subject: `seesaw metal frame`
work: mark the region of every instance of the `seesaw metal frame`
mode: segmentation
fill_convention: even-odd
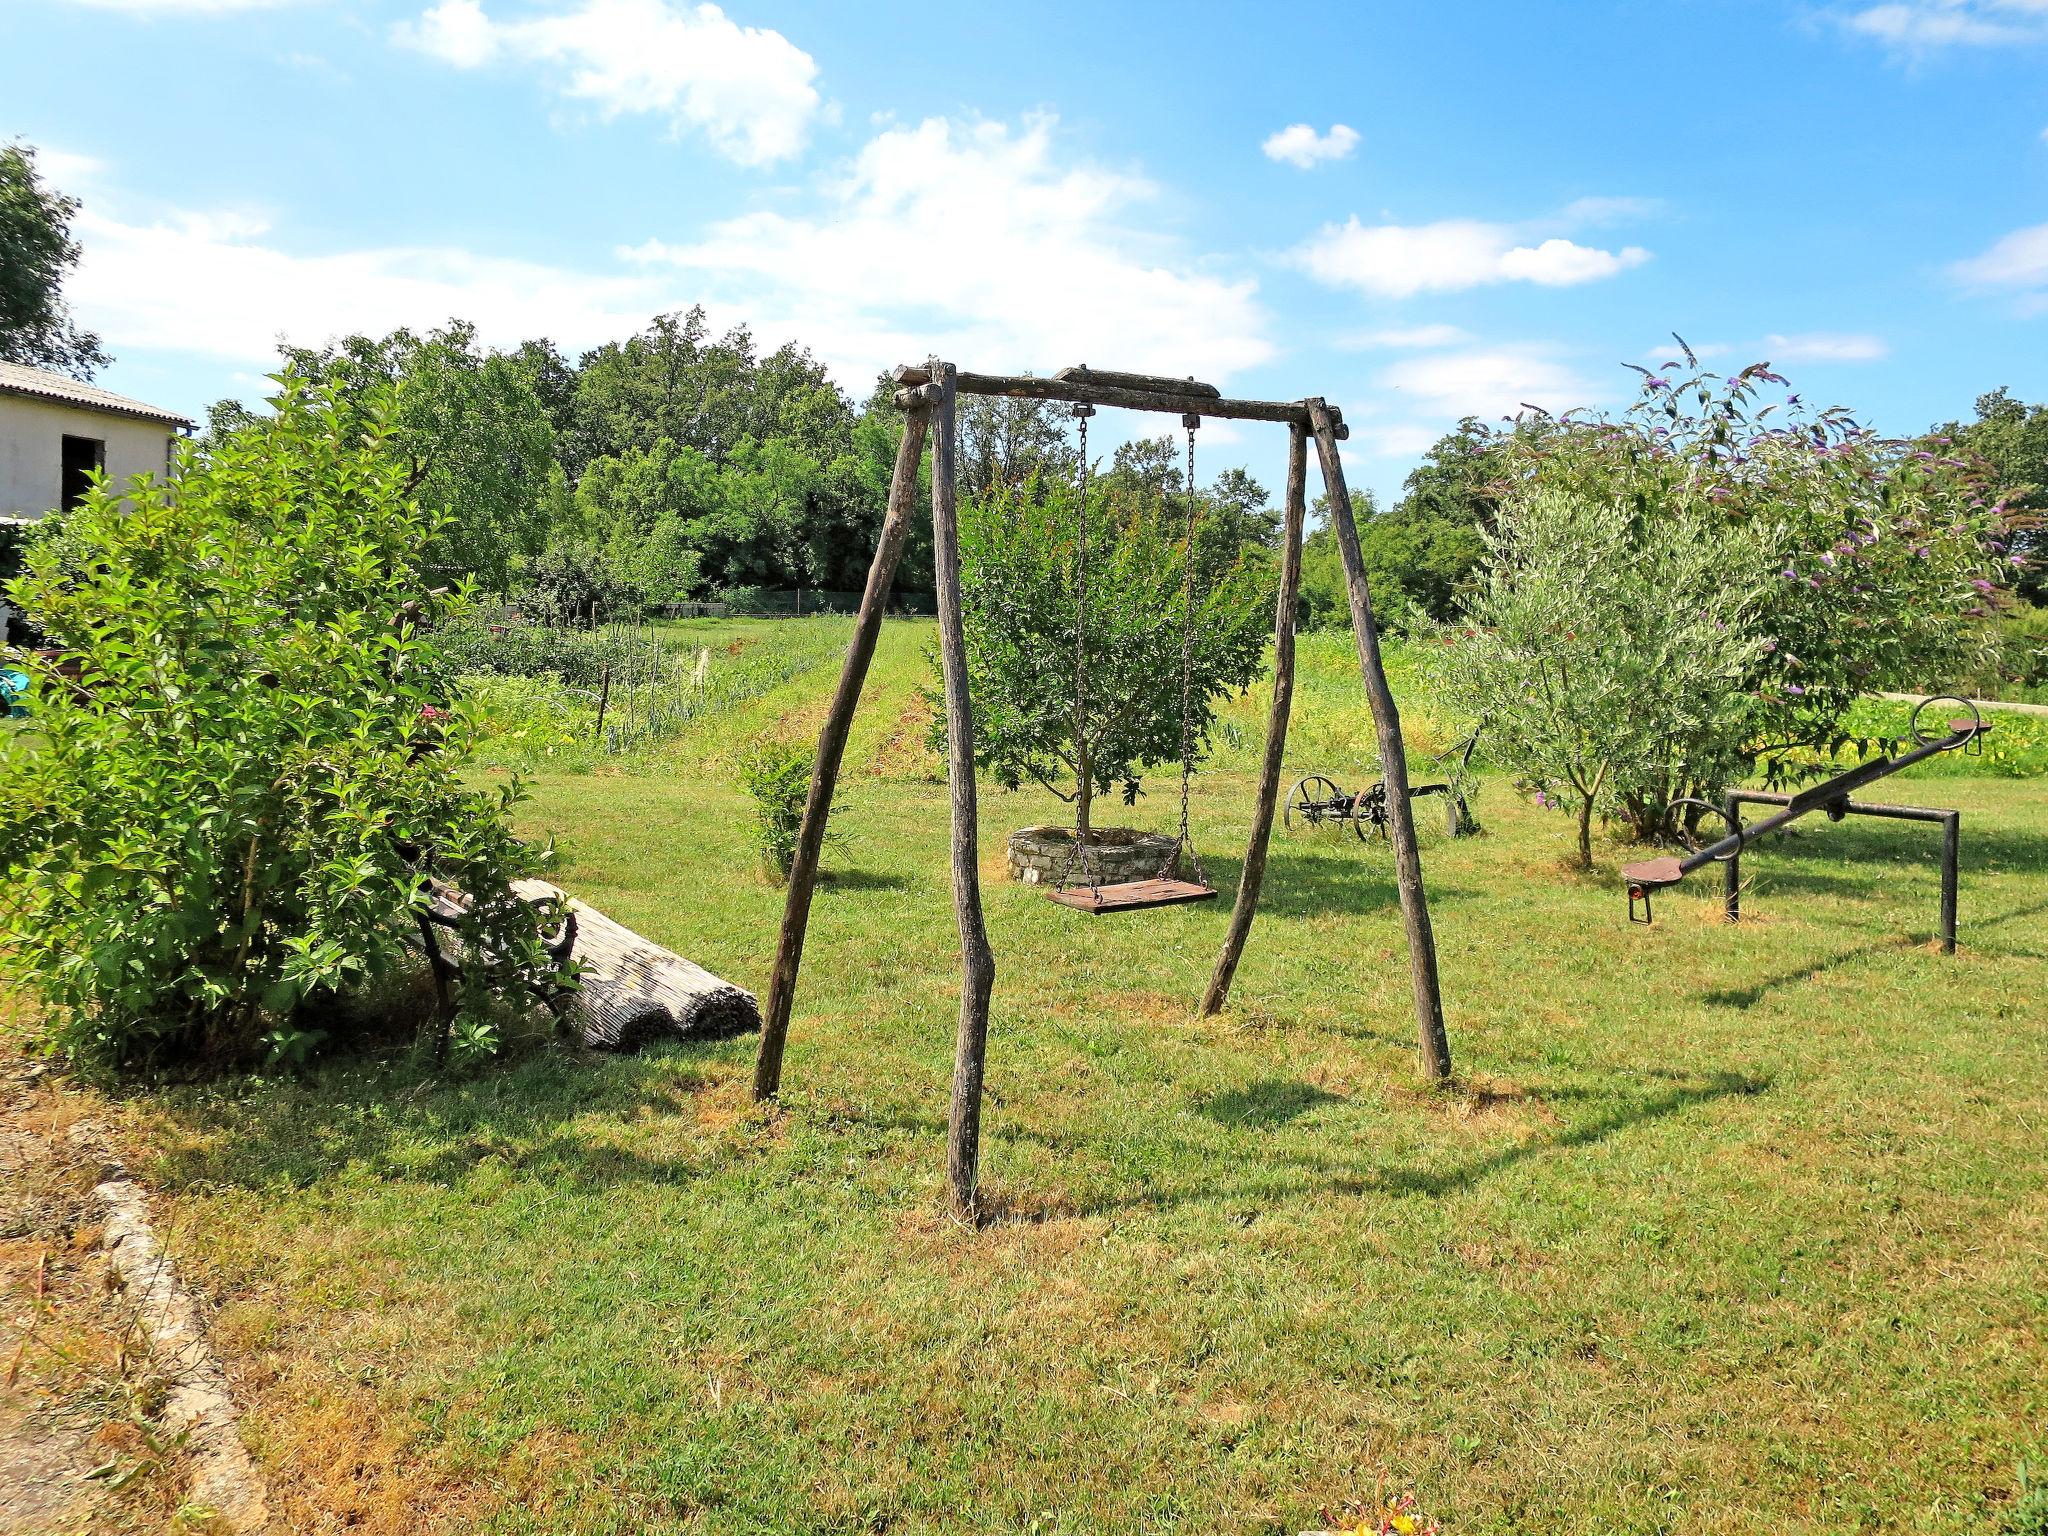
[[[1692,850],[1685,859],[1667,857],[1624,866],[1631,923],[1652,924],[1652,894],[1677,884],[1691,873],[1714,861],[1723,864],[1724,911],[1728,921],[1740,920],[1740,859],[1745,848],[1817,810],[1834,822],[1851,815],[1937,824],[1944,827],[1940,926],[1943,953],[1955,953],[1961,812],[1951,809],[1854,802],[1849,792],[1941,753],[1961,749],[1973,754],[1981,750],[1981,738],[1992,728],[1972,701],[1952,696],[1922,699],[1907,727],[1916,745],[1911,750],[1872,760],[1793,795],[1737,789],[1726,793],[1720,806],[1690,799],[1673,803],[1672,813],[1689,804],[1722,816],[1730,829],[1725,837]],[[1946,734],[1938,737],[1922,734],[1919,715],[1935,704],[1957,704],[1969,709],[1969,717],[1948,720]],[[1746,827],[1739,818],[1743,804],[1775,806],[1777,813]]]

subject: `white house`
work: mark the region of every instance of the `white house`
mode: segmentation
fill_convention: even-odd
[[[37,519],[52,510],[68,507],[82,495],[89,471],[102,468],[117,485],[139,472],[166,473],[178,436],[191,430],[193,423],[180,415],[65,376],[0,361],[0,520]]]

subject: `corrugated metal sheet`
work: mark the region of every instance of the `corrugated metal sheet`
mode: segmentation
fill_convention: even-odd
[[[43,399],[48,401],[186,428],[194,425],[190,420],[176,413],[61,375],[16,364],[0,362],[0,393]]]

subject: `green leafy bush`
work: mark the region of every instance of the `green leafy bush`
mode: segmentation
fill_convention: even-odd
[[[551,624],[487,623],[473,612],[437,625],[432,643],[454,671],[465,674],[531,678],[552,677],[567,685],[596,693],[608,668],[622,676],[628,659],[643,661],[651,647],[637,642],[625,628],[588,630]]]
[[[287,370],[274,411],[225,434],[206,455],[184,454],[175,480],[141,476],[123,489],[100,483],[67,518],[64,540],[36,550],[9,592],[61,651],[53,661],[35,660],[34,716],[0,747],[0,875],[12,898],[0,918],[0,957],[49,1004],[50,1043],[95,1064],[304,1055],[321,1043],[307,1019],[408,964],[430,874],[465,894],[463,1014],[480,1021],[554,972],[539,943],[540,918],[512,896],[507,883],[539,863],[506,822],[517,784],[484,794],[460,782],[474,727],[425,634],[430,623],[462,613],[462,597],[424,591],[417,560],[435,530],[407,493],[408,464],[389,447],[387,403],[373,393],[348,400]]]
[[[778,881],[787,878],[793,864],[815,762],[815,750],[806,744],[769,740],[756,743],[739,761],[740,781],[755,805],[754,839],[762,859]]]
[[[2048,702],[2048,607],[2024,607],[2002,615],[1993,623],[1991,652],[1985,663],[1973,674],[1957,679],[1959,687],[1973,696],[2027,702]]]

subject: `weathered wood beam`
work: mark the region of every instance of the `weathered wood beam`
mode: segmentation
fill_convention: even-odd
[[[949,1126],[948,1173],[955,1210],[967,1220],[977,1215],[979,1142],[990,1000],[995,972],[980,899],[974,740],[962,603],[956,496],[956,375],[952,365],[933,358],[927,369],[942,393],[933,411],[932,514],[941,660],[947,713],[948,771],[951,805],[951,870],[962,963],[962,981]]]
[[[1220,398],[1220,390],[1215,386],[1193,380],[1137,373],[1090,369],[1086,364],[1057,370],[1052,377],[1059,382],[1090,384],[1183,396],[1198,396],[1210,399]]]
[[[954,379],[956,393],[1083,403],[1179,415],[1192,413],[1206,418],[1256,420],[1308,427],[1308,412],[1305,403],[1244,400],[1188,394],[1172,394],[1031,376],[1001,376],[960,373]],[[909,409],[929,404],[928,384],[907,383],[893,396],[899,408]],[[1334,429],[1343,432],[1341,413],[1327,406]]]
[[[1379,639],[1353,513],[1339,453],[1335,419],[1324,401],[1313,397],[1306,402],[1327,494],[1330,518],[1343,561],[1361,671],[1374,716],[1395,857],[1397,883],[1408,944],[1421,1065],[1426,1076],[1435,1081],[1447,1080],[1453,1070],[1442,1007],[1436,952],[1414,828],[1405,753],[1397,708],[1383,669]]]
[[[907,537],[929,417],[925,410],[912,410],[905,419],[885,514],[854,630],[819,738],[804,818],[787,883],[784,912],[755,1069],[754,1098],[771,1099],[779,1092],[782,1061],[822,847],[849,730],[872,658],[890,589]]]
[[[1203,1015],[1215,1015],[1224,1007],[1258,908],[1278,797],[1294,682],[1295,632],[1300,583],[1305,504],[1307,433],[1302,427],[1290,428],[1284,512],[1283,553],[1275,618],[1275,670],[1268,729],[1251,831],[1226,938],[1200,1008]]]

